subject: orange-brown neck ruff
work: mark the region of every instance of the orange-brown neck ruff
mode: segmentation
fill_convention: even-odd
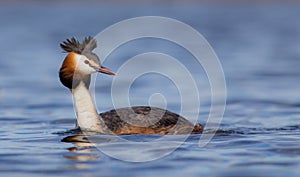
[[[75,88],[79,85],[80,81],[84,82],[85,85],[88,89],[90,82],[90,75],[81,75],[79,71],[78,73],[76,70],[77,66],[76,57],[78,57],[80,55],[74,52],[70,52],[66,57],[65,60],[64,60],[59,72],[60,81],[61,81],[63,85],[70,89],[74,89]]]

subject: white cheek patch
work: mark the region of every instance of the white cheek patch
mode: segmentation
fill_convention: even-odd
[[[95,69],[96,71],[99,66],[98,64],[91,60],[88,61],[89,66]]]
[[[90,64],[91,61],[87,60],[89,59],[83,55],[77,55],[76,59],[77,65],[76,70],[82,73],[87,74],[91,74],[96,72],[96,70],[92,67],[90,66],[91,62]],[[85,62],[88,61],[90,62]]]

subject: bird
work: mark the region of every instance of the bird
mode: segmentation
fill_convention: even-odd
[[[89,36],[83,39],[81,43],[74,37],[67,39],[59,44],[60,46],[67,55],[64,60],[59,70],[59,76],[61,83],[71,91],[73,99],[77,120],[76,125],[79,130],[86,132],[93,132],[101,134],[118,135],[143,134],[158,134],[162,135],[183,134],[195,134],[202,133],[203,127],[200,123],[196,123],[195,125],[185,118],[177,114],[167,110],[156,107],[144,106],[139,106],[120,108],[98,114],[93,100],[89,90],[91,75],[96,73],[100,73],[114,76],[116,73],[102,65],[98,56],[93,51],[97,46],[97,41],[93,37]]]

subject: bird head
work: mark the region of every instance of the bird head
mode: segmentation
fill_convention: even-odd
[[[106,74],[111,75],[115,75],[115,73],[106,67],[102,66],[99,58],[93,51],[97,46],[96,40],[91,37],[86,37],[81,43],[73,37],[62,42],[60,46],[64,51],[68,53],[60,69],[59,73],[60,79],[63,85],[71,89],[76,87],[82,80],[88,87],[90,82],[90,75],[97,72]]]

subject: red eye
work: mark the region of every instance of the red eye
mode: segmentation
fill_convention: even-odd
[[[85,64],[89,64],[89,61],[87,60],[84,61]]]

